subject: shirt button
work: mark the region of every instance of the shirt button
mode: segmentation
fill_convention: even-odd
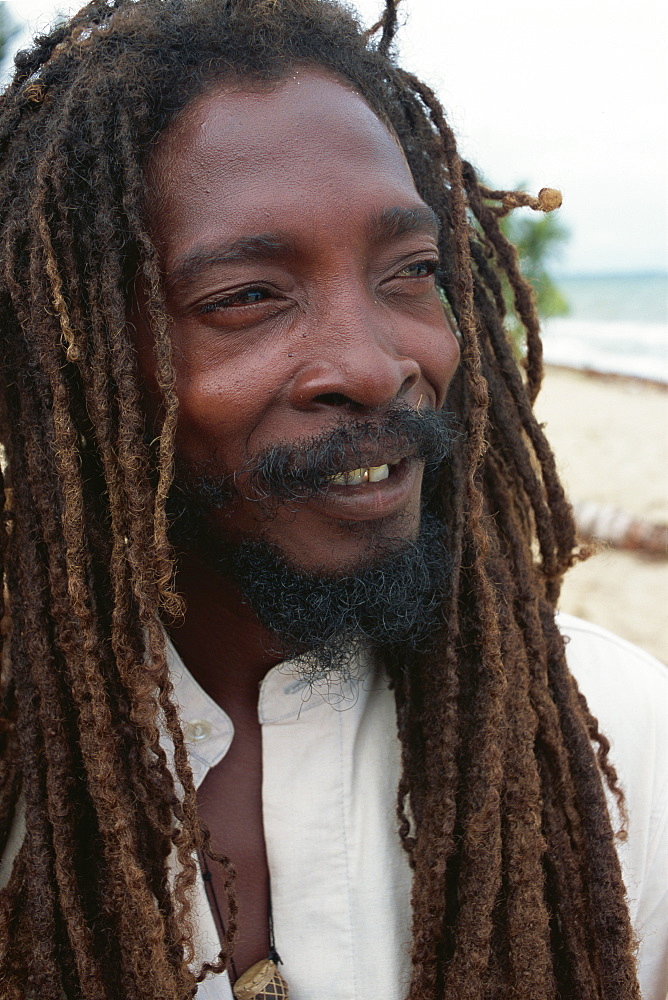
[[[211,734],[211,724],[204,720],[191,720],[186,723],[183,728],[184,737],[187,742],[200,742],[207,739]]]

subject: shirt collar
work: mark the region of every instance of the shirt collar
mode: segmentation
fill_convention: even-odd
[[[361,652],[353,657],[349,665],[351,672],[350,680],[326,679],[307,680],[298,660],[286,661],[270,670],[261,684],[258,711],[259,720],[262,725],[296,721],[305,713],[324,706],[340,710],[352,707],[357,701],[360,683],[364,681],[372,669],[372,662],[369,654]]]
[[[234,727],[228,715],[207,693],[198,683],[184,664],[168,636],[166,636],[166,654],[174,691],[174,699],[177,704],[196,789],[201,784],[209,769],[218,764],[228,752],[234,735]]]
[[[296,721],[305,713],[323,706],[345,709],[355,704],[360,684],[373,668],[369,653],[361,652],[352,658],[352,679],[346,681],[332,680],[308,681],[304,679],[298,659],[278,664],[267,673],[260,686],[257,717],[262,725]],[[183,662],[168,636],[166,636],[166,648],[167,660],[196,788],[202,783],[208,771],[224,758],[230,748],[234,735],[234,726],[229,716],[207,693],[198,683]]]

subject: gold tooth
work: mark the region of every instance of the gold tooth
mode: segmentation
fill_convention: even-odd
[[[398,465],[398,461],[381,464],[383,465],[368,467],[362,467],[334,475],[327,478],[327,481],[335,485],[357,485],[360,483],[352,483],[353,479],[361,476],[361,482],[367,483],[368,482],[383,481],[382,479],[378,480],[371,479],[371,471],[376,472],[390,466]]]

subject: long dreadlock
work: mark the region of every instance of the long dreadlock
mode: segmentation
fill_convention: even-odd
[[[208,82],[226,75],[278,81],[294,63],[322,65],[349,80],[398,135],[420,195],[442,219],[440,286],[462,337],[462,362],[448,398],[466,430],[432,503],[449,526],[456,573],[447,611],[448,629],[426,655],[387,664],[395,690],[403,766],[398,792],[400,834],[414,871],[411,999],[628,1000],[638,997],[629,921],[601,776],[618,792],[606,742],[569,674],[553,614],[561,577],[576,556],[574,527],[549,448],[531,410],[541,382],[541,349],[533,300],[497,219],[529,196],[486,189],[457,153],[453,134],[432,91],[393,61],[396,0],[388,0],[381,22],[365,34],[348,11],[328,0],[110,0],[92,3],[16,57],[16,73],[0,106],[2,248],[0,280],[1,355],[3,647],[0,734],[0,852],[18,811],[25,810],[26,834],[7,886],[0,894],[0,982],[6,998],[186,1000],[206,970],[193,970],[189,901],[198,849],[215,857],[197,817],[195,793],[166,665],[162,619],[179,613],[164,504],[170,487],[177,404],[159,262],[142,216],[143,168],[154,137]],[[147,443],[133,343],[126,319],[128,290],[139,274],[147,291],[162,406],[157,437]],[[518,365],[504,329],[503,274],[527,337],[524,372]],[[215,969],[226,967],[235,936],[236,910],[230,862],[215,855],[227,871],[229,925]],[[161,748],[161,729],[174,743],[173,764]],[[549,191],[536,207],[551,208]]]

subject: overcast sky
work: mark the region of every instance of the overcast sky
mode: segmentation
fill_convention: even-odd
[[[463,154],[473,161],[494,186],[510,186],[526,181],[531,188],[560,187],[565,197],[561,217],[573,233],[559,268],[568,273],[626,272],[668,269],[668,7],[664,0],[563,0],[558,4],[519,0],[403,0],[400,52],[403,64],[435,87],[454,125]],[[32,29],[45,27],[54,10],[72,11],[80,5],[36,0],[5,1],[17,21],[28,20]],[[356,0],[355,5],[369,24],[379,10],[379,0]]]

